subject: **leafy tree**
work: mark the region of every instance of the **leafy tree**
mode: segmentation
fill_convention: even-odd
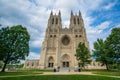
[[[3,63],[4,62],[0,61],[0,70],[2,67]]]
[[[24,64],[20,64],[16,66],[18,66],[18,68],[23,68]]]
[[[106,41],[106,45],[112,49],[108,49],[112,51],[110,54],[112,54],[113,62],[115,64],[117,64],[117,66],[120,66],[120,28],[113,28],[111,34],[107,37]]]
[[[109,70],[109,63],[112,61],[110,55],[108,55],[109,51],[107,50],[110,50],[106,48],[106,44],[105,41],[104,41],[101,39],[97,39],[96,43],[95,41],[94,44],[93,56],[96,60],[97,61],[101,62],[103,65],[106,65],[106,69]]]
[[[21,61],[19,60],[24,60],[26,55],[27,57],[29,53],[29,45],[30,35],[28,33],[26,28],[21,26],[22,25],[17,25],[17,26],[2,28],[0,30],[0,60],[3,61],[4,64],[2,69],[1,72],[4,72],[6,67],[6,64],[10,64],[8,63],[13,64],[18,63]]]
[[[79,67],[83,67],[84,69],[85,65],[86,65],[90,63],[91,61],[91,57],[90,53],[88,49],[85,45],[85,44],[80,42],[77,49],[76,50],[76,55],[75,53],[76,58],[78,61],[78,63]]]

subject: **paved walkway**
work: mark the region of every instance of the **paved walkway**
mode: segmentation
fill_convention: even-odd
[[[67,75],[74,74],[78,74],[91,75],[97,75],[92,73],[92,72],[45,72],[42,74],[40,75],[65,75],[63,74]]]

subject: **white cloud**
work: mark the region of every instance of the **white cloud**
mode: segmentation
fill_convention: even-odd
[[[40,58],[40,54],[39,53],[31,52],[30,53],[28,57],[26,58],[30,60],[36,59],[39,59]]]
[[[70,24],[70,20],[65,20],[63,26],[64,27],[69,27]]]
[[[103,9],[108,10],[112,8],[116,3],[116,1],[114,2],[112,2],[104,6]]]
[[[109,27],[110,23],[109,21],[104,21],[106,22],[103,22],[96,26],[90,26],[85,29],[87,29],[87,33],[88,39],[90,43],[90,47],[92,51],[93,47],[93,43],[98,39],[96,38],[100,38],[104,39],[109,35],[110,31],[109,30],[105,32],[102,32]]]
[[[30,44],[30,48],[32,47],[36,47],[34,48],[39,47],[40,49],[41,43],[41,39],[43,39],[45,31],[47,24],[47,18],[48,20],[50,10],[47,10],[47,7],[39,6],[34,5],[34,3],[30,2],[27,0],[26,1],[22,0],[17,1],[15,0],[10,1],[8,0],[0,0],[0,11],[1,9],[0,16],[0,23],[3,24],[1,25],[5,27],[9,25],[10,26],[14,25],[18,25],[20,24],[26,27],[27,27],[29,33],[31,37]]]
[[[109,27],[110,23],[109,21],[104,21],[106,22],[103,22],[95,27],[91,26],[90,25],[87,29],[87,33],[90,34],[94,35],[92,34],[98,34],[102,33],[103,30]]]
[[[79,5],[77,0],[70,0],[72,1],[68,0],[56,0],[55,6],[54,7],[59,9],[60,8],[69,8],[69,9],[78,7],[78,5]]]
[[[103,30],[107,28],[109,28],[108,27],[110,23],[109,21],[102,22],[102,23],[96,26],[91,26],[92,22],[93,24],[95,20],[94,17],[93,17],[88,14],[94,10],[98,10],[101,6],[101,4],[105,1],[103,0],[67,0],[0,0],[0,24],[1,22],[3,26],[6,25],[11,25],[9,26],[20,24],[26,27],[27,27],[28,30],[31,37],[30,44],[30,48],[39,48],[42,46],[42,42],[44,38],[45,34],[45,32],[47,25],[47,21],[49,17],[51,10],[53,10],[53,12],[58,14],[59,10],[61,11],[61,15],[63,27],[69,27],[70,19],[70,13],[72,9],[75,14],[80,10],[82,14],[82,16],[84,20],[84,22],[86,29],[88,35],[87,35],[90,42],[90,45],[93,46],[93,42],[96,41],[97,38],[100,37],[104,38],[107,34],[103,34]],[[32,57],[32,55],[34,56],[38,56],[38,54],[33,52],[31,52],[28,58]],[[113,4],[107,4],[110,6],[105,8],[108,9],[113,6],[114,6]]]
[[[115,27],[119,27],[120,29],[120,24],[119,24]]]
[[[30,42],[31,49],[32,48],[35,47],[33,48],[38,48],[42,47],[42,43],[44,38],[39,38],[41,39],[34,40]]]
[[[95,1],[89,0],[79,0],[79,6],[80,6],[82,10],[87,10],[87,11],[90,10],[94,10],[98,8],[101,4],[103,1],[104,0],[93,0]],[[82,8],[83,8],[84,9],[82,9]]]
[[[54,4],[55,0],[29,0],[33,3],[34,3],[38,6],[50,7],[51,6]]]
[[[108,28],[110,24],[110,22],[108,21],[104,21],[106,22],[102,22],[99,26],[98,24],[97,28],[102,30]]]

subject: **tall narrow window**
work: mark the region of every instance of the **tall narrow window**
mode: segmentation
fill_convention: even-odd
[[[27,66],[29,66],[29,63],[27,63]]]
[[[58,18],[56,18],[56,24],[58,24]]]
[[[54,17],[52,20],[52,24],[54,24]]]
[[[34,66],[34,63],[32,63],[32,66]]]
[[[79,25],[79,18],[77,20]]]
[[[76,19],[74,17],[74,24],[76,24]]]

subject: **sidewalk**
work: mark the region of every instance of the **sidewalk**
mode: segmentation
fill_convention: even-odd
[[[67,75],[74,74],[79,74],[92,75],[97,75],[92,73],[92,72],[45,72],[42,74],[40,75],[63,75],[63,74]]]

